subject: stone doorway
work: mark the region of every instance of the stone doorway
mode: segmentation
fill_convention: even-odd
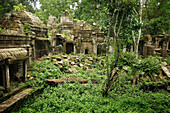
[[[69,54],[74,52],[74,47],[73,43],[66,43],[66,53]]]
[[[17,84],[23,81],[23,72],[24,74],[23,69],[23,62],[22,61],[18,61],[18,63],[10,64],[9,67],[10,83],[12,86]]]
[[[89,50],[87,49],[85,49],[85,54],[89,54]]]

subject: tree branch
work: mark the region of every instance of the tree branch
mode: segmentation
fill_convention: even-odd
[[[116,34],[116,28],[118,20],[119,12],[118,12],[116,16],[116,21],[114,27],[114,34],[116,37],[117,32]]]
[[[109,76],[109,69],[108,62],[109,52],[109,48],[110,34],[112,24],[112,20],[114,20],[114,15],[115,13],[113,11],[112,17],[110,21],[109,30],[107,36],[107,41],[106,54],[106,58],[107,72],[107,76],[109,79],[110,74]]]
[[[118,30],[117,35],[119,34],[122,23],[125,11],[123,11],[123,12],[119,26]]]
[[[139,14],[133,6],[133,9],[138,16]]]
[[[163,3],[162,4],[163,0],[161,0],[161,1],[158,7],[154,12],[152,16],[152,18],[154,18],[156,13],[159,11]]]

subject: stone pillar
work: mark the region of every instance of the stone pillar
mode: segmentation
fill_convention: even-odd
[[[55,52],[56,40],[53,36],[52,40],[53,38],[52,43],[52,52],[54,53]]]
[[[130,52],[133,52],[133,45],[131,45],[130,48]],[[144,50],[144,47],[143,48]]]
[[[152,43],[152,39],[151,35],[147,35],[146,38],[147,36],[147,45],[151,45]]]
[[[36,58],[36,54],[35,45],[35,38],[32,38],[32,48],[33,60],[37,59]]]
[[[27,81],[27,62],[29,61],[25,60],[23,62],[23,75],[24,81]]]
[[[91,40],[93,40],[92,45],[92,54],[93,52],[96,56],[97,54],[96,42],[94,38]]]
[[[10,82],[9,69],[9,63],[8,59],[6,59],[4,68],[3,79],[3,86],[6,90],[8,93],[10,90]]]
[[[147,47],[146,42],[143,47],[143,55],[145,59],[147,56]]]
[[[158,48],[159,46],[159,41],[157,37],[155,39],[155,48]]]
[[[162,53],[162,57],[166,57],[167,55],[167,51],[168,39],[166,35],[165,36],[163,42]]]
[[[27,51],[28,61],[29,66],[32,62],[32,57],[31,56],[32,52],[32,48],[31,47],[27,47]]]
[[[74,46],[74,53],[75,55],[77,51],[76,50],[76,44],[72,45]]]
[[[63,42],[63,53],[66,53],[66,42]]]
[[[152,44],[152,39],[151,35],[145,35],[145,38],[147,38],[146,42],[143,47],[143,54],[144,58],[146,58],[149,52],[150,54],[151,52],[150,53],[148,49]]]

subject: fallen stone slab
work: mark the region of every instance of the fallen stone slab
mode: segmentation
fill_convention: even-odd
[[[94,69],[86,69],[86,72],[91,73],[95,72],[94,71]]]
[[[72,67],[67,70],[71,73],[78,73],[78,71],[73,67]]]
[[[164,66],[162,65],[161,67],[163,71],[166,75],[166,77],[167,75],[169,79],[170,77],[170,73],[168,69]]]
[[[47,79],[46,82],[47,84],[52,85],[56,85],[60,83],[68,82],[73,83],[77,81],[81,83],[88,83],[88,79],[74,78],[63,78],[59,79]]]

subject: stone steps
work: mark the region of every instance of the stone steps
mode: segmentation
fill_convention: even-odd
[[[11,90],[10,92],[6,93],[3,94],[3,97],[0,97],[0,103],[1,103],[6,100],[10,98],[12,96],[18,93],[19,92],[20,92],[26,88],[27,88],[27,85],[25,84],[22,85],[17,87]]]
[[[33,88],[28,88],[26,89],[25,89],[22,91],[13,96],[11,96],[11,97],[0,104],[0,113],[5,113],[15,110],[18,106],[19,108],[20,104],[24,104],[22,102],[24,98],[27,98],[27,95],[31,93],[33,90]]]

